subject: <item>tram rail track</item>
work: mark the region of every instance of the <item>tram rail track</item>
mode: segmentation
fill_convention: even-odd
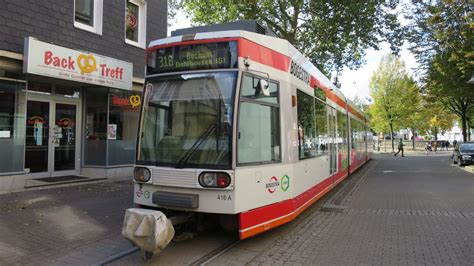
[[[101,266],[106,265],[121,259],[122,258],[130,255],[136,252],[138,252],[141,250],[137,247],[135,246],[133,247],[110,256],[101,261],[100,261],[95,264],[92,265],[95,266]]]
[[[240,243],[240,240],[236,240],[226,245],[222,245],[221,247],[217,248],[214,250],[205,255],[191,264],[193,266],[202,266],[206,265],[222,255],[230,250]]]
[[[216,237],[217,232],[208,232],[207,234],[201,235],[195,238],[184,241],[172,241],[169,246],[160,253],[155,255],[149,259],[145,260],[144,258],[145,254],[141,254],[139,247],[132,247],[109,256],[98,262],[92,265],[137,265],[141,264],[146,265],[167,265],[171,263],[193,265],[206,265],[211,262],[237,245],[240,241],[237,237],[227,235],[227,236],[220,234]],[[189,252],[192,247],[200,247],[193,252]]]

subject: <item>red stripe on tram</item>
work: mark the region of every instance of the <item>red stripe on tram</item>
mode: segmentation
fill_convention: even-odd
[[[327,178],[323,181],[294,198],[266,206],[265,206],[239,214],[240,239],[244,239],[263,232],[289,222],[294,219],[312,204],[327,193],[338,183],[347,177],[347,172],[340,172]]]
[[[238,52],[239,57],[249,57],[251,61],[255,61],[262,64],[284,71],[288,73],[291,60],[289,57],[276,51],[243,38],[239,39]]]

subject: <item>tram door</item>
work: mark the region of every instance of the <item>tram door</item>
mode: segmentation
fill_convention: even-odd
[[[328,121],[329,133],[328,131],[329,137],[329,142],[330,164],[330,174],[333,175],[337,172],[337,153],[338,153],[337,149],[336,130],[337,130],[336,125],[337,125],[336,121],[337,111],[333,108],[328,106]]]

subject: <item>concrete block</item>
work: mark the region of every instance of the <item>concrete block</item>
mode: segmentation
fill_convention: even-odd
[[[26,177],[26,176],[21,174],[19,175],[12,175],[0,176],[0,194],[23,191]]]

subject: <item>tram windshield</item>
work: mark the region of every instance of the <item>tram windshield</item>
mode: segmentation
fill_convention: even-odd
[[[237,72],[219,72],[177,75],[148,80],[143,107],[139,142],[137,163],[143,164],[181,168],[190,167],[224,169],[230,168],[231,160],[232,125],[233,109],[233,100],[236,83]]]

